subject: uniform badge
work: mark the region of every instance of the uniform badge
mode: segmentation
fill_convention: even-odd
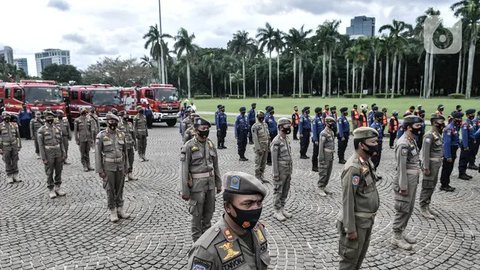
[[[224,263],[234,259],[242,255],[242,252],[239,244],[238,241],[231,242],[225,241],[215,245],[215,246],[217,250],[218,254],[221,259],[222,263]]]
[[[191,151],[194,152],[199,151],[199,150],[198,146],[194,145],[191,147]]]
[[[352,180],[352,185],[354,186],[358,186],[360,182],[360,176],[356,175],[353,175]]]
[[[238,176],[233,176],[231,177],[230,188],[237,190],[241,189],[240,188],[240,177]]]
[[[257,238],[259,242],[260,243],[264,243],[266,240],[263,233],[261,229],[257,228],[256,227],[255,233]]]
[[[235,237],[228,228],[226,228],[223,233],[224,233],[224,237],[228,240],[227,241],[231,242],[235,240],[236,239]]]
[[[431,143],[431,139],[430,138],[426,138],[425,141],[427,143]]]
[[[407,156],[408,153],[408,149],[406,148],[402,148],[401,151],[401,155],[403,156]]]
[[[201,259],[195,256],[192,262],[192,270],[210,270],[212,267],[212,262]]]

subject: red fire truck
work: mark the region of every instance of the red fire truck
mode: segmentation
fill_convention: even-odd
[[[142,87],[124,89],[122,92],[124,97],[128,93],[131,95],[136,95],[137,104],[141,105],[145,108],[148,103],[153,112],[155,122],[165,122],[169,126],[174,126],[177,121],[177,115],[180,110],[180,102],[178,99],[177,89],[171,84],[150,84],[150,85]],[[129,114],[136,114],[133,107],[129,110]]]
[[[85,107],[89,108],[95,107],[100,120],[100,125],[105,125],[105,116],[112,108],[116,108],[118,110],[125,110],[121,100],[121,88],[112,86],[107,84],[93,84],[91,85],[80,85],[72,86],[69,91],[69,114],[71,121],[80,115],[80,110]]]
[[[29,110],[36,111],[43,111],[48,108],[49,108],[53,111],[60,109],[65,112],[66,106],[62,94],[62,92],[55,81],[45,80],[22,80],[19,82],[0,82],[0,98],[3,102],[5,110],[13,114],[17,114],[21,109],[24,102]]]

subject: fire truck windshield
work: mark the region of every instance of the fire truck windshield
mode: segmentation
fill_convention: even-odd
[[[48,103],[56,103],[61,102],[63,101],[61,89],[54,87],[25,87],[25,102],[28,103],[37,103],[41,102]]]
[[[117,105],[121,103],[120,94],[120,90],[93,90],[91,91],[92,95],[92,104],[95,105]]]
[[[155,99],[158,101],[176,101],[178,100],[177,93],[176,89],[160,88],[154,88],[155,94]]]

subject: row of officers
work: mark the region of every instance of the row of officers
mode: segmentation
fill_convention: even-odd
[[[115,222],[122,218],[130,217],[123,209],[123,196],[124,182],[130,180],[138,180],[132,174],[134,159],[134,150],[138,151],[138,155],[142,161],[149,161],[145,157],[146,142],[148,134],[147,123],[142,107],[138,106],[136,115],[132,118],[124,111],[118,111],[114,109],[106,115],[107,129],[100,131],[97,115],[87,108],[83,108],[80,115],[74,122],[74,131],[72,136],[69,123],[61,109],[55,112],[47,110],[42,113],[36,111],[35,118],[31,122],[32,132],[36,150],[45,167],[49,197],[53,199],[59,196],[65,196],[66,192],[62,188],[62,175],[63,165],[67,163],[69,141],[74,137],[80,151],[81,160],[85,173],[92,170],[90,163],[90,149],[95,148],[95,170],[102,180],[103,186],[107,194],[108,207],[110,211],[110,221]],[[18,168],[19,152],[22,146],[18,126],[15,122],[11,121],[11,115],[6,112],[2,112],[3,121],[0,125],[0,153],[3,159],[7,176],[7,182],[11,184],[23,181],[18,176]]]
[[[189,269],[231,269],[244,265],[249,269],[266,269],[270,261],[268,254],[268,232],[259,221],[266,191],[265,166],[270,155],[272,166],[274,218],[284,222],[294,215],[286,208],[293,168],[293,161],[289,137],[292,131],[292,119],[280,118],[276,124],[275,135],[272,140],[268,121],[274,121],[272,107],[267,107],[267,112],[257,111],[255,122],[250,129],[255,153],[255,176],[239,172],[229,172],[221,180],[217,149],[208,137],[211,124],[197,114],[192,114],[191,123],[192,136],[186,141],[181,150],[181,166],[182,198],[187,201],[192,219],[192,237],[195,242],[189,254]],[[446,118],[438,112],[430,115],[431,129],[425,133],[425,119],[413,114],[405,116],[400,127],[401,133],[393,145],[397,168],[394,179],[394,209],[392,245],[409,251],[416,242],[405,230],[413,212],[418,182],[423,174],[420,199],[421,215],[432,220],[439,214],[430,207],[433,193],[441,174],[441,190],[448,191],[455,190],[449,184],[456,153],[460,144],[459,133],[460,128],[467,145],[462,138],[461,167],[471,160],[464,153],[475,150],[476,139],[480,132],[471,124],[475,117],[475,110],[466,110],[467,120],[462,122],[464,114],[457,110]],[[353,132],[354,154],[347,160],[341,160],[345,165],[342,173],[343,205],[338,217],[340,269],[359,269],[366,254],[379,204],[376,182],[380,180],[376,170],[380,157],[383,132],[381,121],[384,115],[377,111],[372,127],[358,127]],[[338,125],[347,115],[346,110],[342,107],[340,121],[330,116],[325,117],[318,141],[318,194],[325,197],[330,193],[326,188],[330,179],[336,139],[340,142],[344,141],[338,134],[342,128]],[[211,224],[215,206],[215,195],[223,191],[224,215],[215,225]],[[304,108],[304,115],[308,116],[308,108]],[[241,118],[246,114],[241,107]],[[345,132],[345,142],[349,135]],[[220,127],[217,122],[217,135]]]

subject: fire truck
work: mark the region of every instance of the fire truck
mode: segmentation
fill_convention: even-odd
[[[137,104],[146,107],[148,103],[153,112],[155,122],[165,122],[169,127],[175,126],[180,108],[180,102],[178,99],[177,89],[171,84],[150,84],[150,85],[142,87],[124,89],[122,92],[124,97],[128,93],[132,96],[136,96]],[[129,114],[136,114],[133,107],[129,110]]]
[[[112,108],[116,108],[118,110],[125,110],[121,100],[121,88],[112,86],[108,84],[92,84],[90,85],[78,85],[70,87],[69,94],[69,118],[71,121],[80,116],[81,109],[85,107],[89,109],[95,106],[102,127],[106,125],[105,119],[106,115]]]
[[[49,108],[53,111],[58,110],[63,110],[65,113],[66,107],[61,90],[55,81],[47,80],[22,80],[19,82],[0,82],[0,100],[3,102],[5,110],[15,115],[22,109],[22,105],[24,102],[29,110],[33,111],[43,111]]]

